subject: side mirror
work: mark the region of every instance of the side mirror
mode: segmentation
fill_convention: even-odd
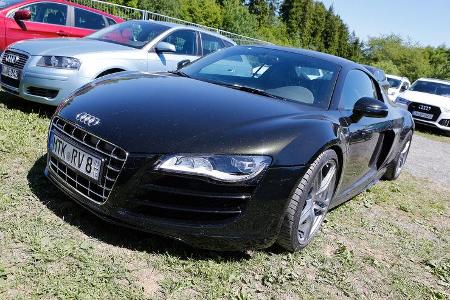
[[[17,22],[18,21],[30,20],[32,16],[30,11],[28,10],[19,10],[14,13],[14,18]]]
[[[14,19],[18,25],[19,25],[22,30],[26,30],[27,29],[23,21],[30,20],[32,16],[30,11],[28,10],[19,10],[14,13]]]
[[[367,97],[363,97],[356,102],[353,111],[352,119],[357,120],[361,119],[363,116],[377,118],[382,118],[388,116],[388,107],[384,103],[379,100],[373,98]]]
[[[173,44],[165,42],[159,42],[155,47],[156,52],[162,52],[160,53],[167,52],[176,52],[176,48]]]
[[[186,66],[190,64],[191,62],[190,60],[186,59],[187,60],[183,60],[179,62],[178,62],[177,66],[177,70],[179,70]]]
[[[407,90],[407,89],[406,85],[403,85],[402,87],[401,85],[400,92],[403,92]]]

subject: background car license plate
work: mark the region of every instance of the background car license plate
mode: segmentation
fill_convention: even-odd
[[[2,75],[3,75],[10,78],[17,80],[20,78],[20,70],[6,65],[2,65],[2,72],[1,70]]]
[[[49,146],[52,153],[61,160],[68,165],[79,172],[96,181],[98,181],[101,173],[102,164],[102,160],[88,153],[69,143],[64,139],[60,138],[57,134],[52,133],[49,143]]]
[[[430,114],[416,111],[412,111],[412,115],[415,116],[424,118],[428,119],[432,119],[433,118],[433,114]]]

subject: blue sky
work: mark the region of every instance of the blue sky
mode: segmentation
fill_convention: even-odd
[[[351,31],[354,30],[359,37],[366,41],[368,36],[377,36],[384,34],[396,33],[406,38],[408,37],[417,42],[423,45],[428,45],[437,46],[443,44],[450,48],[450,0],[318,0],[325,4],[327,9],[332,3],[336,11],[349,27]]]

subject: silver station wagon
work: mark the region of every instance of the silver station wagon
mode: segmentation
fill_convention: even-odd
[[[64,100],[73,92],[79,88],[97,78],[110,74],[123,71],[132,71],[155,72],[176,70],[178,62],[186,60],[192,61],[198,58],[223,48],[235,45],[235,42],[223,36],[199,28],[163,22],[133,20],[105,28],[84,38],[64,38],[31,40],[14,43],[2,53],[1,61],[1,89],[27,100],[52,105],[57,105]]]

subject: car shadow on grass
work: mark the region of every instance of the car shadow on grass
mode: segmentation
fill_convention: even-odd
[[[169,254],[177,257],[183,259],[214,260],[219,261],[235,261],[244,260],[250,258],[249,253],[239,252],[222,252],[202,250],[191,247],[181,242],[155,235],[111,224],[99,218],[81,206],[76,203],[52,184],[45,176],[43,172],[46,164],[46,154],[36,161],[27,176],[28,183],[32,191],[45,206],[64,221],[77,228],[90,237],[114,246],[123,247],[133,250],[157,254]]]
[[[0,90],[0,105],[3,104],[6,108],[10,109],[19,110],[25,113],[35,113],[42,117],[50,118],[55,111],[56,107],[37,103],[29,101],[27,101],[16,96],[12,95]]]

